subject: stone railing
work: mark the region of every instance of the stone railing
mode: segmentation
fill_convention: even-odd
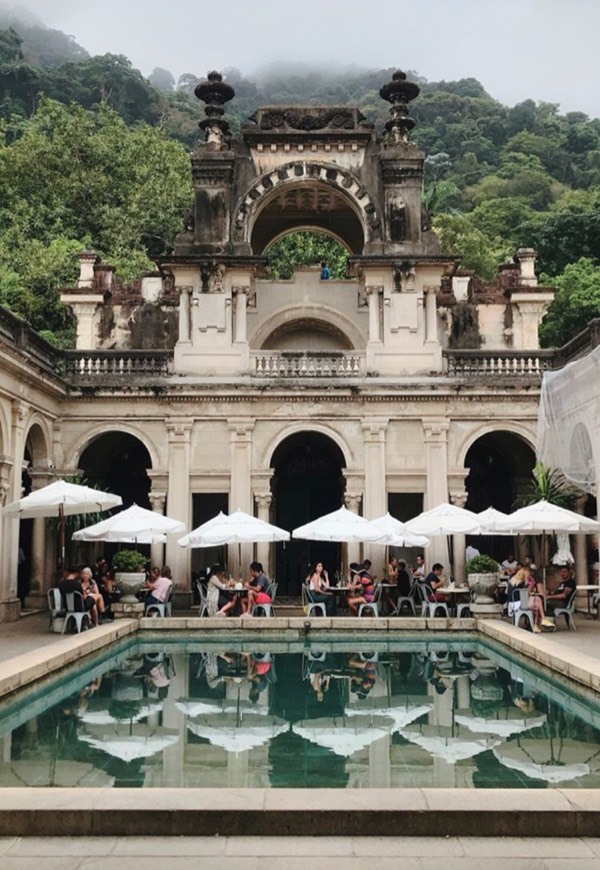
[[[173,370],[173,350],[112,350],[98,351],[70,350],[64,352],[65,360],[65,379],[71,382],[97,383],[103,381],[123,381],[130,378],[144,378],[170,375]]]
[[[32,364],[48,373],[60,376],[62,372],[62,352],[44,339],[30,326],[28,322],[20,318],[4,307],[0,306],[0,340],[16,350]]]
[[[600,345],[600,319],[596,318],[589,323],[585,330],[581,332],[560,348],[554,351],[556,357],[555,362],[555,368],[560,368],[569,363],[586,355]]]
[[[554,368],[555,350],[521,351],[446,350],[444,350],[443,355],[447,363],[447,371],[449,375],[457,377],[488,377],[529,378],[540,379],[543,373]]]
[[[289,351],[262,351],[254,354],[254,375],[266,378],[336,378],[357,377],[365,375],[365,355],[357,352],[332,352],[328,353],[318,352],[313,353]]]

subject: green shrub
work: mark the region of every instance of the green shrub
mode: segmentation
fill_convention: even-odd
[[[137,573],[143,571],[148,558],[136,550],[125,549],[117,552],[113,558],[112,565],[114,571],[126,573]]]
[[[498,573],[500,569],[497,561],[491,557],[484,555],[479,555],[468,561],[465,567],[465,571],[466,575],[473,574]]]

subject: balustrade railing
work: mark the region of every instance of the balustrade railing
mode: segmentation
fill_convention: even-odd
[[[131,377],[147,377],[166,376],[172,373],[173,350],[114,350],[96,351],[70,350],[65,352],[65,376],[67,380],[78,380],[99,381],[103,379],[109,380],[115,378],[119,380]]]
[[[540,378],[544,371],[552,370],[554,366],[555,350],[518,351],[445,350],[443,354],[447,362],[448,375],[470,377],[488,377],[501,376],[523,378]]]
[[[270,378],[299,378],[304,377],[321,378],[344,377],[357,377],[365,374],[365,358],[364,354],[352,352],[310,353],[300,352],[267,352],[263,351],[254,355],[254,374],[259,377]]]

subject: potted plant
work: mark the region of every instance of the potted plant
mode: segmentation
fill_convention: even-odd
[[[482,554],[475,557],[467,562],[465,569],[468,584],[474,594],[474,601],[475,605],[494,605],[494,594],[498,586],[499,568],[498,562],[491,557]]]
[[[115,582],[122,594],[121,602],[137,604],[136,593],[140,591],[146,580],[144,566],[148,558],[136,550],[124,549],[117,552],[112,561],[112,566],[115,573]]]

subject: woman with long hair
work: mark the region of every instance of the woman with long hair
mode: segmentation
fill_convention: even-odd
[[[327,616],[334,616],[336,611],[336,603],[335,596],[330,590],[329,578],[322,562],[315,562],[310,569],[308,579],[308,585],[311,595],[312,601],[316,603],[324,603]]]

